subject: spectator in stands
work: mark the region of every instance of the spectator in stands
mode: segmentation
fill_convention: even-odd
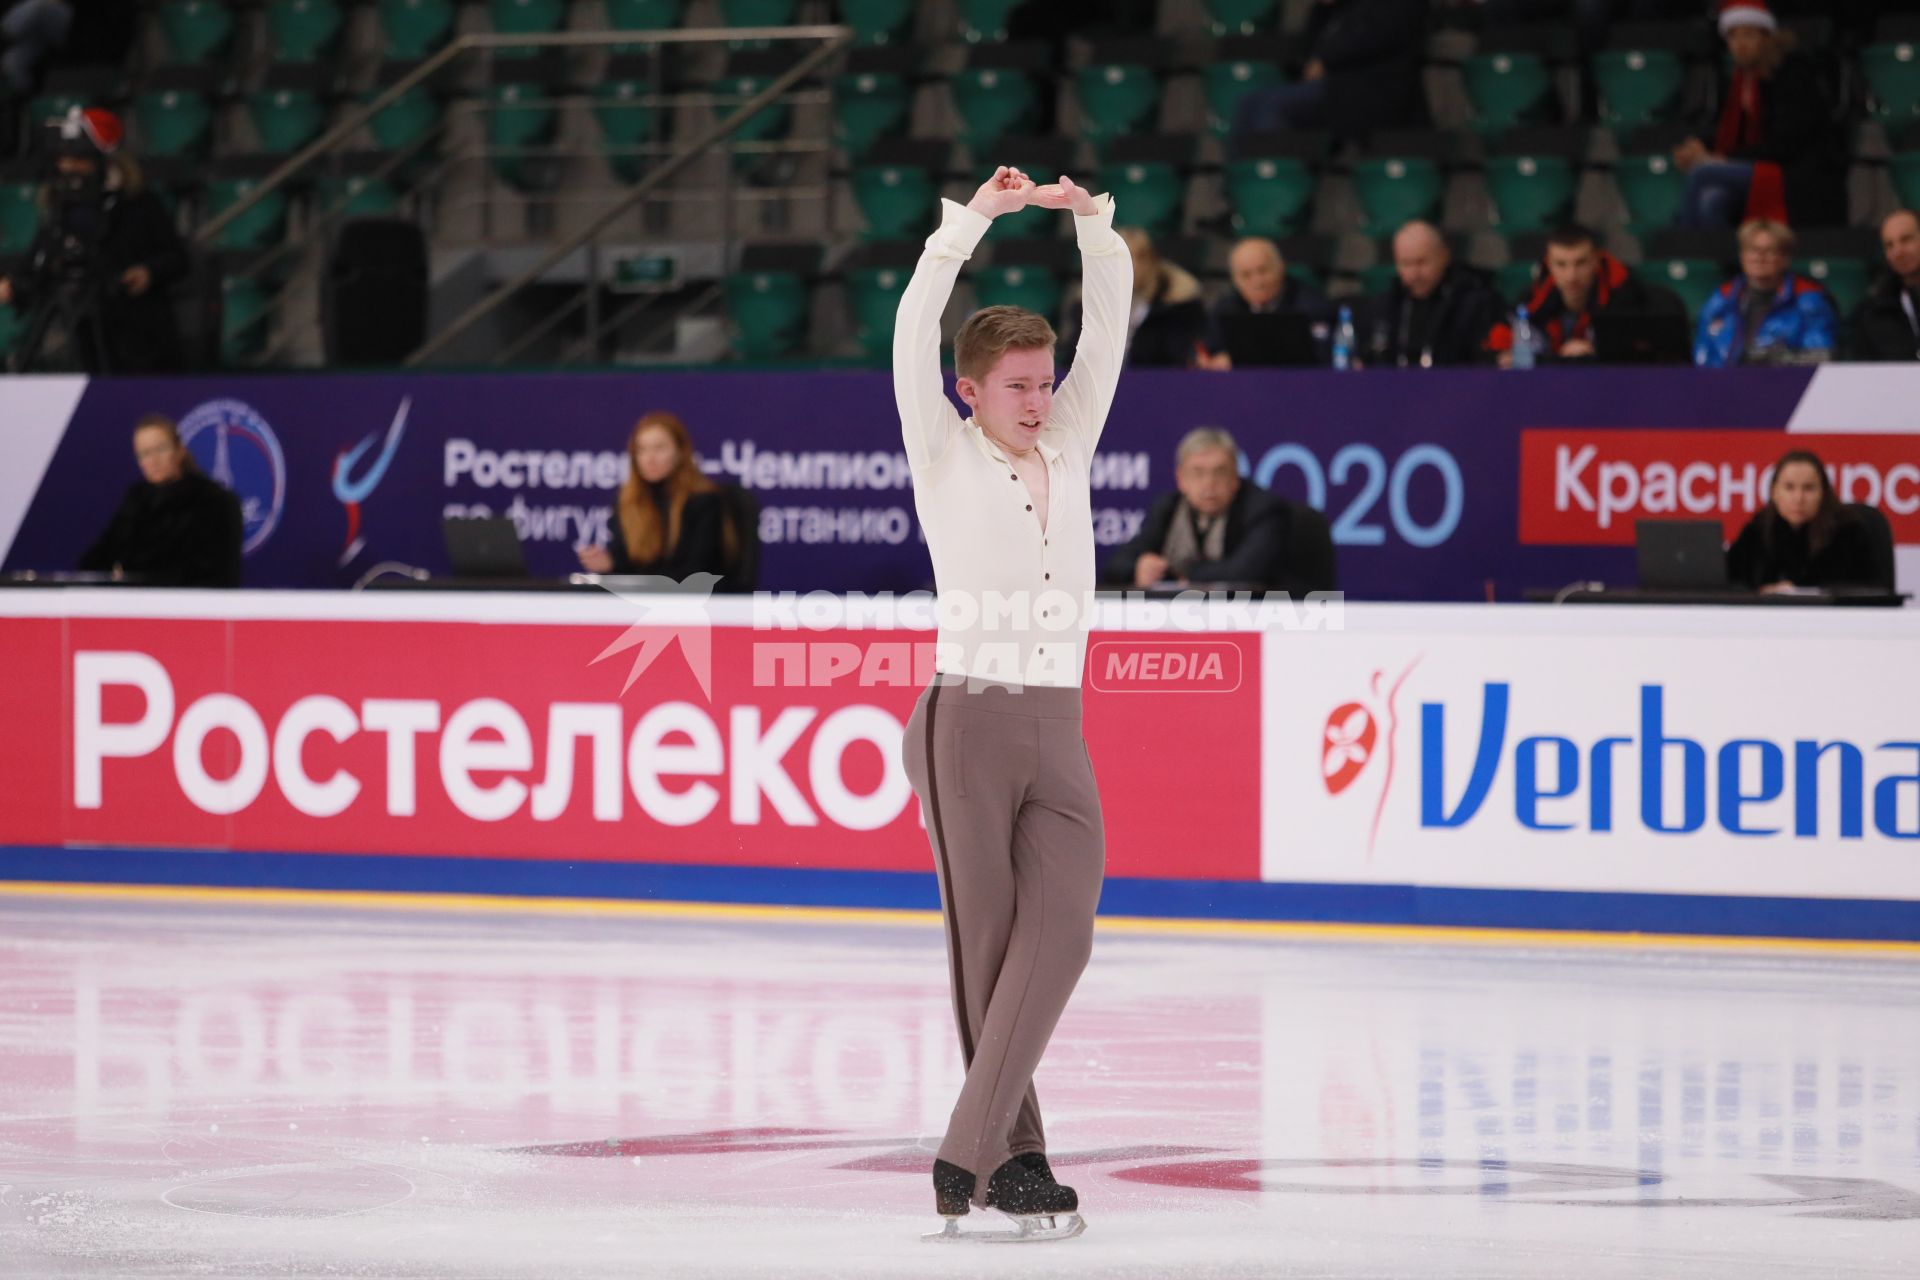
[[[1728,552],[1729,581],[1769,593],[1795,587],[1876,586],[1872,535],[1866,523],[1844,506],[1831,486],[1827,469],[1815,454],[1802,450],[1789,451],[1775,465],[1768,504],[1746,524]]]
[[[1554,232],[1549,239],[1535,285],[1516,301],[1527,308],[1530,325],[1546,356],[1565,361],[1590,360],[1595,357],[1594,318],[1604,311],[1645,312],[1653,306],[1653,294],[1621,262],[1600,248],[1592,230],[1571,224]],[[1504,369],[1512,364],[1512,327],[1504,320],[1493,327],[1487,343]]]
[[[1328,299],[1309,283],[1287,277],[1285,259],[1273,240],[1254,236],[1237,242],[1228,259],[1232,289],[1208,309],[1201,351],[1195,361],[1200,368],[1229,371],[1233,364],[1227,350],[1226,322],[1233,317],[1269,314],[1296,313],[1305,315],[1313,325],[1317,343],[1324,349],[1334,315]]]
[[[1392,241],[1397,278],[1386,293],[1370,301],[1370,331],[1364,363],[1378,367],[1425,367],[1472,364],[1484,359],[1488,338],[1503,309],[1487,275],[1454,260],[1441,232],[1429,222],[1413,221],[1402,227]]]
[[[1237,145],[1249,134],[1282,130],[1326,129],[1341,137],[1363,136],[1377,130],[1417,125],[1425,117],[1421,78],[1426,36],[1427,4],[1420,0],[1314,0],[1302,39],[1310,55],[1296,81],[1247,93],[1237,105],[1232,133]]]
[[[1843,225],[1847,220],[1846,137],[1815,57],[1796,47],[1792,33],[1781,33],[1765,0],[1723,0],[1717,22],[1728,49],[1731,73],[1717,117],[1673,150],[1674,164],[1689,175],[1683,218],[1695,226],[1731,226],[1756,217],[1802,227]]]
[[[0,77],[14,94],[25,98],[34,91],[42,65],[67,41],[74,19],[73,7],[65,0],[18,0],[0,16],[0,41],[5,47],[0,56]]]
[[[1133,262],[1133,302],[1126,362],[1129,367],[1188,367],[1193,361],[1207,317],[1199,281],[1184,268],[1161,257],[1147,232],[1139,228],[1122,228],[1117,231],[1131,251]],[[1063,344],[1064,366],[1069,366],[1078,339]]]
[[[610,513],[610,539],[608,545],[577,548],[580,564],[590,572],[663,576],[679,581],[699,571],[724,577],[737,560],[742,533],[735,529],[719,487],[701,472],[689,433],[676,414],[655,410],[638,419],[628,440],[629,472]]]
[[[1233,437],[1221,429],[1201,428],[1189,432],[1178,445],[1176,457],[1176,491],[1159,497],[1148,512],[1138,535],[1109,556],[1102,579],[1107,585],[1144,588],[1168,583],[1257,585],[1267,589],[1303,592],[1318,588],[1293,582],[1287,568],[1289,505],[1259,486],[1241,482],[1238,453]]]
[[[1877,283],[1862,304],[1855,323],[1854,356],[1872,361],[1912,361],[1920,357],[1920,218],[1910,211],[1899,209],[1882,220],[1881,236],[1888,274]]]
[[[79,570],[105,572],[154,585],[196,587],[238,587],[242,577],[243,525],[241,506],[234,494],[202,472],[183,444],[175,422],[162,414],[147,414],[137,421],[133,434],[134,455],[143,478],[128,490],[105,530],[79,559]]]
[[[42,193],[43,223],[19,271],[0,279],[0,302],[27,314],[44,305],[75,317],[68,339],[87,372],[125,374],[177,372],[181,365],[181,347],[170,287],[188,273],[188,252],[163,201],[144,189],[138,164],[118,150],[122,132],[118,118],[105,110],[73,108],[61,127],[52,179]]]
[[[1788,270],[1796,240],[1789,228],[1777,222],[1755,220],[1744,223],[1739,231],[1741,273],[1720,287],[1702,308],[1697,325],[1694,362],[1701,367],[1720,368],[1740,364],[1783,364],[1818,363],[1832,357],[1838,321],[1831,300],[1819,283]]]

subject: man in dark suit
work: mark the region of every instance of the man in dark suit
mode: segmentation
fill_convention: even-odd
[[[1333,587],[1333,583],[1306,580],[1319,575],[1291,563],[1293,510],[1290,504],[1258,486],[1241,482],[1237,447],[1228,432],[1201,427],[1188,433],[1177,448],[1176,490],[1154,501],[1136,538],[1114,551],[1104,566],[1103,585],[1141,588],[1167,584],[1250,584],[1300,595]]]
[[[1888,215],[1880,225],[1887,272],[1863,302],[1854,323],[1854,358],[1869,361],[1912,361],[1920,357],[1920,217],[1903,208]]]
[[[1264,237],[1248,237],[1238,242],[1228,256],[1232,289],[1215,302],[1207,312],[1201,352],[1196,359],[1197,367],[1213,370],[1230,370],[1233,366],[1227,347],[1227,324],[1232,318],[1256,315],[1294,313],[1305,315],[1311,324],[1316,343],[1324,354],[1333,321],[1333,309],[1327,298],[1309,284],[1287,277],[1285,260],[1277,244]]]

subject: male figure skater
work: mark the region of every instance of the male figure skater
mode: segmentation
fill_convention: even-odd
[[[965,207],[949,200],[899,305],[894,344],[895,390],[919,513],[935,569],[940,621],[935,671],[905,729],[904,760],[923,811],[941,889],[956,1018],[967,1074],[933,1171],[937,1210],[947,1221],[942,1238],[964,1238],[956,1223],[976,1203],[1016,1218],[1019,1239],[1067,1239],[1084,1231],[1076,1194],[1052,1176],[1032,1076],[1089,955],[1105,859],[1098,789],[1080,730],[1084,611],[1096,583],[1089,469],[1116,387],[1126,342],[1133,267],[1127,244],[1112,230],[1113,202],[1070,181],[1038,187],[1024,172],[1001,166]],[[940,317],[959,271],[995,217],[1030,205],[1071,210],[1083,259],[1084,323],[1071,376],[1055,397],[1054,332],[1045,317],[1014,307],[988,307],[969,317],[955,339],[957,391],[974,413],[964,422],[944,393],[939,359]]]

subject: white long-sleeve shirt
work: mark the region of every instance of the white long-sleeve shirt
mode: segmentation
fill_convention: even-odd
[[[943,201],[943,222],[927,243],[898,309],[893,354],[895,395],[914,484],[915,504],[931,555],[939,597],[936,671],[1002,683],[1077,687],[1081,681],[1096,578],[1090,492],[1091,463],[1114,396],[1126,347],[1133,264],[1126,243],[1112,230],[1113,200],[1102,194],[1093,214],[1074,217],[1083,266],[1083,323],[1071,373],[1057,391],[1037,444],[1049,476],[1048,521],[1043,530],[1030,493],[1005,454],[969,416],[964,422],[945,392],[940,363],[940,319],[960,269],[991,224],[990,219],[953,201]]]

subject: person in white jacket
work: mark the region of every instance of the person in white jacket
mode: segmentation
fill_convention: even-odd
[[[932,1175],[948,1238],[973,1203],[1009,1214],[1024,1238],[1069,1238],[1084,1229],[1075,1192],[1052,1177],[1032,1075],[1088,958],[1104,866],[1104,833],[1097,785],[1081,731],[1081,675],[1096,566],[1089,487],[1092,458],[1115,392],[1126,344],[1132,280],[1132,255],[1112,226],[1114,203],[1063,178],[1043,187],[1016,169],[1001,167],[965,207],[949,200],[899,305],[894,350],[896,402],[939,595],[935,675],[908,722],[902,754],[922,807],[940,881],[956,1017],[967,1074]],[[964,421],[945,394],[940,367],[940,319],[960,269],[996,217],[1030,205],[1072,211],[1083,260],[1083,325],[1071,376],[1055,394],[1055,334],[1045,317],[1014,307],[988,307],[969,317],[955,338],[956,389],[973,414]]]

